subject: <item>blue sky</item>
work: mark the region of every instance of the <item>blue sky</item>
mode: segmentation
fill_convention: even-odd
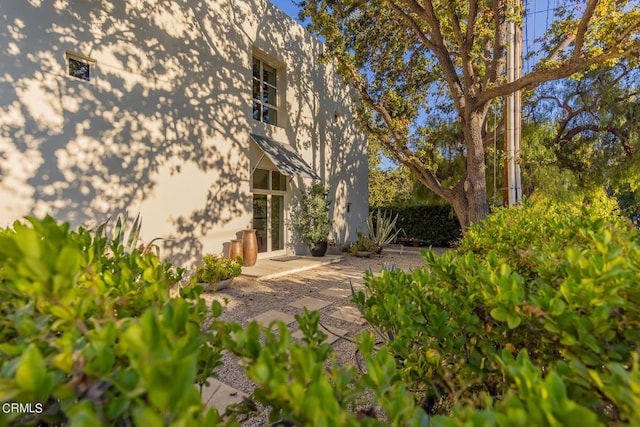
[[[297,20],[298,13],[300,8],[294,3],[294,0],[269,0],[273,4],[293,18]]]

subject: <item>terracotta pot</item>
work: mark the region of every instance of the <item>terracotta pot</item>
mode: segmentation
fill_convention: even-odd
[[[237,240],[232,240],[230,246],[230,251],[229,258],[233,260],[236,260],[238,256],[239,257],[243,259],[243,240],[239,239]]]
[[[252,229],[243,230],[243,235],[242,240],[243,244],[243,248],[244,266],[254,266],[257,260],[258,247],[256,234],[256,230]]]

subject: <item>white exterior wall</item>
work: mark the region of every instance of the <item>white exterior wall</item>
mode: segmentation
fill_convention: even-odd
[[[250,176],[252,151],[249,133],[256,133],[292,145],[332,189],[334,228],[332,236],[338,240],[355,240],[356,229],[362,230],[368,207],[366,139],[354,127],[349,92],[336,74],[317,60],[322,46],[296,22],[264,0],[153,1],[145,0],[114,2],[103,0],[33,0],[0,3],[0,226],[5,226],[25,215],[51,215],[58,220],[89,227],[123,211],[143,214],[142,240],[166,237],[162,254],[185,266],[207,252],[222,253],[224,245],[252,223]],[[281,67],[279,126],[264,124],[252,119],[252,56],[256,50]],[[95,74],[89,82],[66,75],[65,51],[72,51],[96,60]],[[286,207],[301,186],[311,183],[294,177],[285,201]],[[296,246],[287,232],[289,253]]]

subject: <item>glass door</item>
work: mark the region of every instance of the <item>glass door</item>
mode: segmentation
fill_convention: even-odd
[[[256,235],[258,247],[258,253],[268,252],[268,223],[267,214],[268,196],[265,194],[253,194],[253,227],[256,231]]]
[[[270,211],[271,215],[270,221],[271,251],[284,250],[284,196],[278,195],[270,195],[270,201],[271,207]]]
[[[253,227],[256,231],[256,235],[258,243],[258,253],[267,254],[267,256],[274,255],[279,252],[283,254],[285,247],[285,238],[284,217],[285,213],[284,204],[284,195],[286,191],[286,177],[278,172],[261,169],[255,169],[252,180],[253,188]]]
[[[258,247],[258,253],[264,253],[284,250],[285,245],[284,220],[284,196],[280,195],[258,194],[253,194],[253,227],[256,231]]]

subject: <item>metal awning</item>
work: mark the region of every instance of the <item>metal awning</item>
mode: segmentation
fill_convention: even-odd
[[[262,150],[265,154],[274,164],[281,173],[286,176],[297,176],[306,177],[314,179],[321,179],[316,173],[302,158],[293,148],[287,145],[279,143],[271,139],[251,133],[251,137],[254,141]]]

